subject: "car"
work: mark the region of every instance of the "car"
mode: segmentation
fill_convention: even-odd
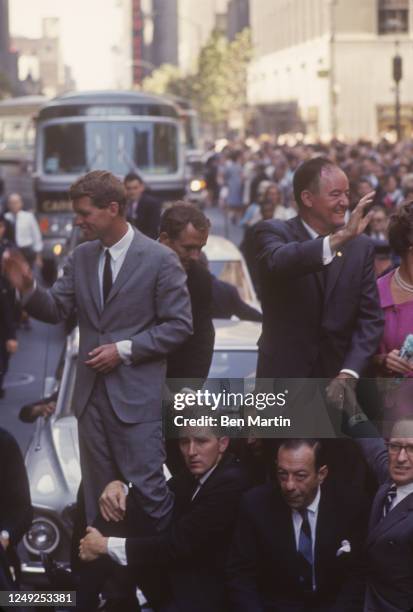
[[[237,288],[243,301],[260,310],[260,306],[244,257],[234,243],[220,236],[212,234],[208,237],[208,241],[203,250],[208,260],[211,273],[216,277],[233,285]]]
[[[49,382],[48,391],[58,390],[56,410],[49,418],[38,417],[35,427],[35,431],[25,456],[25,463],[29,479],[34,516],[33,523],[24,537],[19,549],[24,583],[30,585],[41,585],[45,579],[45,570],[41,559],[42,555],[49,555],[64,569],[69,569],[70,551],[70,542],[76,506],[76,497],[81,477],[76,418],[71,408],[78,353],[78,327],[68,336],[61,362],[58,366],[56,380]],[[234,320],[215,320],[214,324],[216,332],[214,353],[209,376],[218,385],[231,379],[254,379],[257,359],[257,341],[262,327],[259,323]],[[166,478],[170,475],[165,465]]]

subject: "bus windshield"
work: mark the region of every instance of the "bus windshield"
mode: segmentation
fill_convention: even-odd
[[[141,170],[146,174],[172,174],[178,171],[178,134],[176,126],[166,122],[124,121],[62,122],[45,126],[44,131],[43,163],[45,173],[50,175],[67,174],[81,174],[91,170],[105,168],[118,175],[123,175],[135,170]]]

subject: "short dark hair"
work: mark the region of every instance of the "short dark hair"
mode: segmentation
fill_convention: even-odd
[[[296,450],[302,446],[307,446],[313,450],[314,454],[315,464],[315,468],[317,471],[324,465],[326,465],[325,455],[323,447],[319,439],[309,438],[296,439],[286,439],[281,442],[277,450],[277,456],[278,458],[278,453],[281,448],[288,450]]]
[[[135,171],[127,174],[126,175],[124,178],[124,184],[136,180],[143,184],[145,182],[144,181],[141,175]]]
[[[390,246],[395,253],[400,256],[403,256],[410,247],[413,246],[413,199],[402,204],[390,217],[388,232]]]
[[[200,209],[192,204],[182,201],[177,201],[168,208],[166,209],[161,218],[160,227],[160,233],[165,232],[170,239],[174,240],[178,238],[180,233],[186,228],[188,224],[192,224],[197,231],[209,231],[210,225],[211,225],[209,220]]]
[[[126,208],[126,194],[124,186],[118,178],[110,172],[102,170],[94,170],[82,176],[70,186],[69,194],[71,199],[76,200],[85,197],[89,197],[97,208],[107,208],[111,202],[117,202],[119,206],[119,214],[123,215]]]
[[[301,194],[304,190],[308,190],[314,193],[317,193],[319,188],[319,181],[324,168],[333,168],[337,167],[332,161],[324,157],[317,157],[310,160],[303,162],[297,169],[294,174],[293,181],[293,187],[296,204],[302,206]]]

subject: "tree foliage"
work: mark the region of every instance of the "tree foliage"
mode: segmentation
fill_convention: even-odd
[[[252,54],[252,47],[250,29],[244,29],[231,43],[220,31],[214,30],[199,54],[197,65],[197,71],[193,74],[184,76],[178,67],[167,64],[163,65],[143,81],[142,89],[159,94],[169,94],[185,98],[192,103],[199,113],[202,120],[215,126],[226,123],[231,112],[244,110],[246,102],[247,78],[247,70]]]

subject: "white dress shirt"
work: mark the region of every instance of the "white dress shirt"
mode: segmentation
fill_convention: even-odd
[[[330,235],[323,237],[323,265],[329,265],[336,255],[336,252],[331,250],[330,239]],[[302,224],[310,235],[311,239],[315,239],[319,238],[319,234],[312,228],[302,219],[300,219]],[[359,374],[355,371],[347,368],[340,371],[340,372],[349,374],[353,377],[357,379],[359,378]]]
[[[98,274],[101,304],[103,308],[103,277],[105,261],[105,255],[106,251],[109,251],[111,258],[112,281],[115,282],[126,256],[128,250],[134,238],[134,232],[130,224],[128,223],[128,229],[124,236],[115,244],[108,248],[103,247],[98,264]],[[128,340],[124,340],[116,342],[116,346],[120,357],[125,363],[126,365],[130,365],[132,352],[132,341]]]
[[[127,565],[126,548],[126,538],[108,537],[107,550],[108,554],[113,560],[121,565],[125,566]],[[219,464],[215,464],[212,468],[202,475],[199,479],[199,485],[195,490],[191,498],[191,502],[196,497],[200,490],[203,485],[218,465]]]
[[[29,211],[21,210],[15,215],[9,211],[5,215],[6,219],[13,224],[15,231],[15,239],[16,245],[20,248],[32,248],[35,253],[40,253],[43,248],[42,236],[36,219],[33,213]]]
[[[409,495],[413,492],[413,483],[409,483],[401,486],[397,486],[395,499],[394,498],[390,507],[390,511],[392,510],[402,501]]]
[[[316,589],[314,569],[314,559],[315,545],[317,521],[321,491],[319,487],[315,498],[311,504],[306,508],[311,532],[313,565],[313,590]],[[294,509],[292,511],[292,516],[297,552],[299,548],[299,540],[301,528],[303,521],[301,513]]]

